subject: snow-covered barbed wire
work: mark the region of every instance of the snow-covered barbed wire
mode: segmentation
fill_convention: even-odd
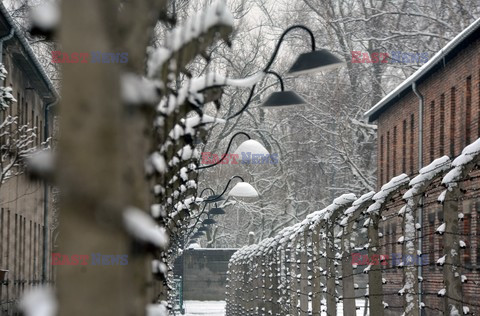
[[[310,214],[303,220],[281,230],[274,236],[241,248],[232,256],[229,265],[227,296],[227,315],[237,315],[263,313],[274,315],[283,315],[305,310],[311,313],[326,311],[332,312],[333,303],[343,302],[344,310],[350,308],[348,304],[352,302],[354,310],[359,299],[366,296],[369,301],[370,311],[381,315],[385,308],[403,310],[405,315],[413,315],[421,308],[439,310],[425,302],[428,295],[442,296],[450,302],[449,310],[457,309],[468,313],[472,307],[479,308],[479,304],[455,297],[455,293],[444,284],[437,284],[437,292],[425,293],[421,302],[418,298],[418,282],[432,283],[430,279],[417,275],[417,268],[424,265],[432,251],[423,252],[417,248],[417,241],[434,234],[464,236],[461,232],[446,232],[447,223],[420,225],[416,212],[419,206],[426,208],[439,202],[429,196],[430,191],[436,192],[442,182],[448,188],[457,188],[459,184],[477,179],[469,174],[478,166],[480,139],[465,148],[461,155],[452,163],[447,156],[438,158],[425,167],[412,180],[405,174],[394,177],[376,193],[369,192],[356,199],[352,196],[345,195],[337,199],[328,207]],[[457,243],[459,249],[439,254],[434,263],[442,269],[455,271],[450,280],[458,279],[460,287],[470,278],[460,270],[471,270],[460,262],[452,264],[448,262],[448,257],[459,257],[461,251],[469,246],[463,236]],[[370,278],[376,273],[381,276],[384,272],[394,269],[403,274],[401,281],[380,276],[379,284]],[[439,199],[445,212],[452,201],[447,188]],[[402,259],[381,253],[389,248],[397,249],[399,243]],[[392,225],[386,225],[393,222],[396,227],[399,215],[402,221],[401,232],[383,231]],[[361,274],[368,274],[367,293],[358,292],[366,289],[357,284]],[[354,265],[352,260],[364,260],[365,252],[352,256],[355,249],[368,249],[368,260]],[[348,205],[337,217],[331,218],[336,209],[342,202]],[[453,222],[464,221],[465,213],[455,212]],[[327,223],[330,219],[334,220],[335,234],[330,233]],[[464,188],[461,192],[469,200],[477,195],[467,195],[468,190]],[[404,300],[399,304],[390,297],[399,296]],[[337,292],[339,283],[343,282],[343,293]],[[465,197],[459,196],[452,200],[459,202]],[[384,283],[390,286],[387,292],[383,287]],[[367,228],[359,230],[360,224]],[[346,291],[351,285],[350,295]]]

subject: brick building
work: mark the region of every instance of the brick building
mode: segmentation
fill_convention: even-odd
[[[457,36],[430,60],[371,109],[366,114],[371,122],[376,121],[378,125],[377,186],[379,187],[394,176],[406,172],[412,179],[421,167],[444,155],[454,158],[459,155],[464,147],[480,137],[480,18]],[[435,295],[443,286],[442,268],[433,264],[443,255],[442,236],[436,235],[435,230],[443,221],[442,206],[435,202],[442,189],[436,182],[428,192],[423,208],[422,241],[423,256],[428,256],[428,265],[423,266],[423,275],[422,290],[424,294],[423,300],[431,307],[442,309],[443,301]],[[480,196],[476,194],[480,180],[476,178],[464,183],[468,192],[460,203],[465,217],[460,226],[468,247],[461,252],[461,261],[469,281],[463,287],[465,301],[480,306]],[[401,245],[396,245],[395,241],[402,233],[401,218],[382,227],[385,237],[384,253],[401,253]],[[395,280],[402,281],[402,270],[386,268],[384,272],[392,282],[387,283],[384,290],[392,293],[399,290],[395,285]],[[401,298],[390,295],[384,300],[395,305]],[[426,315],[437,315],[438,311],[431,309],[425,309]],[[480,307],[470,305],[470,310],[480,314]],[[393,204],[389,214],[399,210]]]
[[[33,286],[51,281],[53,277],[50,260],[52,238],[50,206],[51,188],[39,181],[30,181],[24,173],[6,181],[0,188],[0,315],[16,315],[16,302],[22,293]],[[18,116],[19,125],[27,125],[32,128],[37,127],[37,133],[36,145],[40,144],[51,134],[52,124],[52,115],[48,108],[56,102],[58,97],[52,85],[25,39],[13,22],[2,3],[0,3],[0,58],[9,74],[2,84],[13,88],[12,94],[18,101],[5,111],[0,111],[0,120],[3,121],[7,115]],[[5,142],[5,138],[1,138],[0,142]]]

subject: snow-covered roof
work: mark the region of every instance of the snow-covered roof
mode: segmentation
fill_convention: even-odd
[[[375,121],[384,110],[390,105],[401,98],[405,93],[412,89],[412,84],[417,83],[424,78],[429,76],[432,70],[441,63],[446,63],[446,57],[453,57],[456,53],[456,48],[459,48],[464,41],[471,35],[480,30],[480,18],[479,18],[455,37],[448,43],[427,62],[408,78],[388,94],[364,114],[370,122]]]
[[[0,2],[0,33],[4,31],[12,33],[12,38],[6,34],[1,34],[4,41],[5,46],[12,42],[16,39],[24,50],[25,54],[24,57],[26,62],[22,63],[23,70],[29,78],[33,85],[35,85],[35,89],[42,99],[50,103],[56,101],[59,97],[57,92],[49,78],[42,67],[25,37],[18,28],[15,22],[7,10],[2,2]]]

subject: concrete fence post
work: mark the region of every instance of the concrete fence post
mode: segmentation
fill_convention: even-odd
[[[375,192],[370,192],[365,194],[355,201],[350,208],[345,211],[346,214],[345,223],[341,224],[343,231],[341,243],[342,259],[342,273],[343,295],[343,308],[345,316],[356,316],[356,311],[354,281],[353,271],[351,241],[352,243],[352,234],[355,222],[357,221],[359,217],[373,202],[372,198]]]
[[[462,189],[464,181],[468,179],[469,174],[480,164],[480,138],[473,143],[464,148],[461,155],[452,162],[454,168],[447,173],[442,180],[442,184],[448,189],[442,194],[443,198],[438,199],[443,202],[444,224],[444,249],[445,257],[443,257],[444,263],[439,263],[443,265],[445,291],[444,295],[445,301],[445,308],[444,312],[450,315],[463,313],[463,307],[462,300],[463,296],[462,285],[462,276],[460,266],[460,241],[458,235],[458,221],[464,216],[460,216],[459,207],[459,200],[463,194]]]
[[[321,274],[320,266],[321,252],[320,227],[316,227],[313,232],[312,236],[313,258],[313,264],[314,268],[312,272],[313,275],[312,280],[312,315],[317,316],[321,315],[321,302],[322,296],[320,284]]]
[[[404,267],[403,271],[405,284],[401,290],[402,295],[404,295],[404,304],[405,316],[418,316],[420,311],[419,306],[419,297],[418,293],[420,289],[418,278],[419,277],[418,270],[415,264],[422,265],[423,260],[417,260],[422,256],[418,256],[418,250],[423,251],[417,245],[415,241],[417,237],[417,229],[416,224],[421,222],[421,215],[416,216],[417,210],[419,208],[420,202],[429,186],[450,168],[451,162],[447,155],[435,160],[427,166],[421,169],[418,175],[410,181],[410,189],[405,193],[403,197],[406,202],[404,208],[400,211],[400,215],[404,217],[403,225],[404,239],[402,251],[404,255]]]
[[[296,265],[297,257],[297,240],[295,239],[291,241],[290,264],[290,273],[291,277],[290,286],[290,301],[291,299],[290,314],[293,316],[298,316],[298,295],[297,290],[299,289],[297,275],[297,263]]]
[[[375,202],[367,208],[368,220],[368,254],[370,258],[378,257],[380,248],[379,241],[379,224],[383,212],[392,198],[406,188],[409,182],[409,178],[406,174],[402,174],[393,178],[387,183],[383,185],[379,192],[376,193],[372,198]],[[384,315],[383,295],[382,270],[380,265],[370,265],[368,273],[369,291],[370,315],[380,316]]]
[[[308,258],[307,254],[308,250],[308,231],[304,231],[298,238],[300,239],[301,243],[300,268],[300,309],[301,315],[308,313],[308,305],[309,299],[308,294],[309,290],[308,285],[308,279],[309,275],[308,268]]]

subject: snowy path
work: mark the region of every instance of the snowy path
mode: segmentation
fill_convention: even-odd
[[[225,301],[185,301],[185,306],[186,312],[185,316],[207,315],[210,316],[225,316]]]
[[[207,315],[210,316],[225,316],[225,301],[185,301],[185,306],[186,312],[185,316]],[[357,316],[363,316],[364,300],[357,300],[356,303],[360,308],[360,310],[357,310]],[[337,315],[343,315],[343,308],[342,304],[338,304],[338,311]]]

